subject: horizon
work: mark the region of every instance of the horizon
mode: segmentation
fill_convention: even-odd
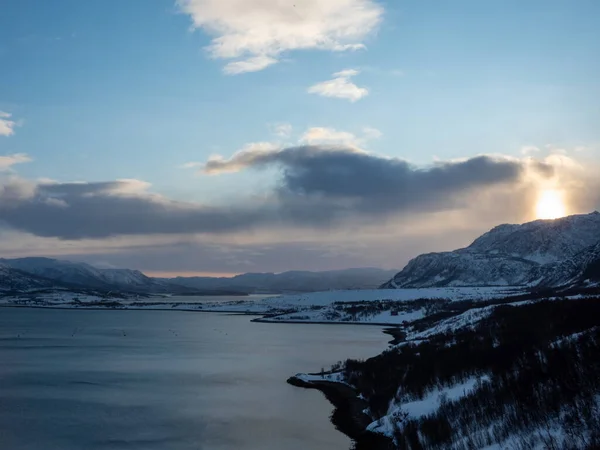
[[[357,0],[310,0],[151,0],[87,2],[25,0],[8,4],[0,17],[0,235],[0,255],[7,258],[37,256],[130,268],[153,274],[234,274],[299,270],[322,271],[361,267],[401,267],[418,254],[463,248],[495,225],[561,217],[600,209],[600,184],[596,176],[600,159],[600,108],[600,30],[596,25],[600,4],[591,0],[568,4],[559,0],[482,4],[473,0],[434,5],[411,1]]]
[[[149,277],[154,278],[159,278],[174,279],[179,277],[184,278],[202,277],[203,278],[233,278],[237,276],[251,274],[271,274],[278,275],[291,272],[310,272],[315,273],[348,271],[353,270],[363,270],[372,269],[391,272],[399,272],[403,270],[405,266],[397,267],[366,266],[360,267],[342,267],[324,270],[299,269],[295,270],[273,271],[263,271],[261,272],[253,271],[234,273],[194,272],[175,272],[145,271],[132,267],[120,267],[109,265],[105,263],[94,263],[93,261],[79,260],[70,260],[39,255],[29,257],[32,258],[44,258],[55,259],[67,262],[80,263],[86,263],[98,269],[124,269],[137,270]],[[480,235],[475,240],[498,227],[506,225],[523,225],[536,222],[552,222],[559,220],[577,216],[586,216],[600,214],[597,210],[586,213],[574,214],[553,219],[537,219],[530,221],[516,224],[512,223],[506,223],[498,224],[494,226]],[[459,250],[470,246],[474,241],[467,246],[450,250],[451,251]],[[418,254],[409,257],[409,260],[419,256]]]

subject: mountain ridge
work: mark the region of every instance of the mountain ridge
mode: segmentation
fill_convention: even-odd
[[[376,288],[398,271],[373,268],[359,268],[320,272],[302,271],[291,271],[280,273],[248,273],[229,278],[197,277],[154,278],[132,269],[98,268],[86,263],[40,257],[26,257],[28,258],[0,259],[0,291],[23,290],[46,288],[57,288],[94,289],[106,292],[113,291],[146,294],[201,295],[234,295],[283,293],[296,292],[311,292],[316,290]]]
[[[376,288],[398,270],[393,269],[389,270],[367,267],[325,271],[301,271],[297,270],[278,273],[267,272],[263,273],[246,273],[230,277],[177,277],[169,279],[161,279],[190,287],[213,289],[221,289],[225,288],[245,291],[249,293],[275,293],[298,292],[310,292],[323,290],[352,289],[363,289]]]
[[[583,283],[582,277],[587,265],[600,257],[600,213],[595,211],[589,214],[572,215],[552,220],[538,220],[521,224],[504,224],[496,226],[476,239],[467,247],[448,252],[426,253],[411,259],[404,269],[387,282],[381,288],[396,288],[498,286],[558,287],[572,283]]]

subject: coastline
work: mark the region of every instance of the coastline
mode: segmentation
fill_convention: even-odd
[[[256,316],[250,321],[257,323],[280,324],[295,324],[336,325],[347,325],[374,326],[384,328],[383,333],[388,334],[395,338],[394,330],[399,329],[399,325],[395,323],[383,322],[353,321],[328,321],[306,320],[273,320],[266,318],[264,312],[259,311],[228,309],[179,308],[143,307],[132,307],[125,305],[120,307],[110,306],[77,306],[55,305],[12,304],[8,303],[0,303],[0,308],[22,308],[45,309],[70,310],[109,311],[159,311],[217,313],[239,315]]]
[[[312,381],[303,380],[298,375],[288,378],[287,383],[293,386],[308,389],[314,389],[322,392],[329,402],[335,407],[331,417],[331,421],[335,428],[354,441],[356,450],[391,450],[395,448],[391,439],[379,434],[367,431],[368,425],[373,421],[364,411],[368,406],[366,401],[358,397],[355,389],[346,384],[337,382],[316,380]]]

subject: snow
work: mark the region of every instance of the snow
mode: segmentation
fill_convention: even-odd
[[[529,300],[525,301],[520,301],[470,309],[461,314],[442,320],[433,326],[425,330],[417,332],[413,331],[409,331],[406,336],[405,346],[407,342],[420,342],[429,338],[437,334],[447,333],[451,333],[468,328],[471,328],[482,320],[490,316],[495,308],[502,306],[521,306],[527,304],[534,303],[534,300]]]
[[[432,253],[420,255],[410,261],[386,286],[393,288],[411,288],[437,286],[478,286],[501,285],[526,286],[561,286],[575,282],[590,261],[600,258],[600,247],[598,240],[600,229],[600,214],[593,213],[585,215],[576,215],[550,221],[539,220],[519,225],[500,225],[476,239],[469,247],[450,252]]]
[[[505,297],[522,293],[522,287],[455,287],[433,288],[395,289],[358,290],[328,291],[301,294],[289,294],[271,298],[265,301],[274,306],[290,306],[313,305],[323,306],[330,305],[335,302],[350,302],[383,300],[400,301],[406,301],[422,299],[448,299],[453,301],[468,300],[486,300]]]
[[[354,320],[349,314],[341,315],[334,319],[330,317],[335,310],[324,306],[322,309],[318,310],[299,311],[291,313],[278,315],[274,317],[262,319],[262,321],[271,322],[289,322],[294,321],[328,323],[364,323],[397,325],[420,319],[424,317],[424,313],[422,309],[410,312],[399,312],[397,316],[391,315],[391,311],[384,311],[371,315],[359,316]]]
[[[450,387],[442,389],[437,389],[428,394],[424,399],[406,403],[401,405],[401,410],[408,413],[411,418],[416,418],[428,415],[434,413],[439,407],[444,396],[450,401],[456,400],[466,395],[475,389],[479,381],[489,381],[489,377],[474,378],[474,377],[462,383],[459,383]]]
[[[497,306],[493,305],[487,307],[472,309],[453,317],[440,321],[439,323],[432,327],[420,332],[411,332],[407,333],[407,341],[423,340],[437,334],[453,332],[473,326],[480,321],[490,316],[493,311]]]
[[[130,295],[125,298],[116,294],[111,296],[88,294],[58,290],[51,292],[23,294],[0,297],[0,304],[18,306],[57,307],[66,308],[107,307],[121,309],[143,309],[243,313],[267,316],[261,320],[272,322],[289,322],[358,323],[384,325],[397,325],[406,324],[425,317],[425,311],[422,305],[415,306],[412,301],[422,299],[444,299],[452,301],[467,300],[485,300],[517,294],[521,292],[514,289],[489,288],[458,288],[392,289],[328,291],[303,294],[295,294],[266,297],[242,297],[238,300],[208,301],[201,298],[197,299],[157,296],[149,298]]]
[[[392,437],[394,429],[394,424],[401,425],[402,421],[410,419],[417,419],[421,417],[433,414],[438,410],[444,398],[445,400],[452,401],[457,400],[467,395],[476,389],[479,383],[489,382],[489,376],[483,376],[479,377],[473,377],[463,382],[455,384],[451,386],[437,388],[427,394],[423,399],[406,402],[392,403],[388,410],[388,414],[370,424],[366,429],[370,431]]]
[[[347,385],[347,384],[344,380],[342,372],[329,372],[331,373],[315,374],[311,374],[299,373],[295,375],[295,378],[308,383],[315,382],[320,382],[324,381],[329,382],[339,383]]]

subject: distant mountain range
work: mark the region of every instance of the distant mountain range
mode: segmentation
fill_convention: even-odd
[[[93,289],[106,292],[112,291],[143,294],[202,295],[272,294],[332,290],[386,288],[408,288],[473,286],[576,287],[600,286],[600,212],[585,215],[575,215],[553,220],[539,220],[519,225],[500,225],[479,237],[468,247],[449,252],[423,254],[411,260],[402,271],[362,268],[320,272],[292,271],[281,273],[248,273],[228,278],[199,277],[153,278],[131,269],[100,269],[88,264],[39,257],[12,259],[0,259],[0,292],[20,292],[39,289]]]
[[[277,274],[273,273],[247,273],[228,278],[196,277],[179,277],[171,279],[162,279],[162,281],[174,283],[192,288],[218,290],[227,289],[251,293],[276,293],[299,292],[309,292],[331,290],[360,289],[371,289],[376,288],[395,274],[398,270],[387,270],[375,268],[355,268],[342,270],[316,272],[306,271],[290,271]]]
[[[138,270],[124,269],[100,269],[86,263],[66,261],[39,257],[12,259],[0,259],[0,292],[20,292],[41,289],[91,289],[107,292],[111,291],[146,294],[203,295],[237,295],[297,292],[308,292],[333,289],[364,289],[376,287],[392,276],[396,271],[369,268],[322,272],[295,271],[278,274],[268,273],[250,273],[228,278],[194,277],[180,277],[172,279],[148,277]]]
[[[592,286],[600,282],[600,213],[594,212],[586,215],[575,215],[553,220],[538,220],[520,225],[500,225],[479,237],[469,247],[448,252],[422,254],[411,260],[404,269],[383,285],[382,288],[403,288],[477,286],[520,286],[537,287]]]

